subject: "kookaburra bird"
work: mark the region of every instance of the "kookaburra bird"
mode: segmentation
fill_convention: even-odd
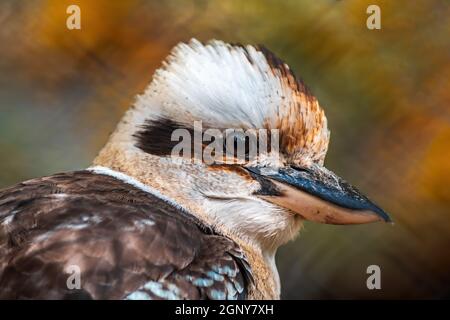
[[[284,63],[264,47],[232,45],[216,40],[205,44],[193,40],[175,47],[161,68],[156,71],[149,86],[124,116],[90,168],[26,181],[0,191],[0,298],[37,299],[85,298],[102,299],[275,299],[280,297],[280,282],[275,263],[275,254],[278,247],[296,236],[304,220],[335,224],[356,224],[390,219],[387,214],[356,189],[323,166],[330,136],[325,115],[316,99]],[[174,129],[184,129],[195,134],[194,122],[200,122],[203,130],[233,128],[278,130],[279,148],[240,163],[221,162],[210,164],[181,157],[174,162],[172,150],[178,141],[172,141]],[[77,275],[79,282],[71,282]]]

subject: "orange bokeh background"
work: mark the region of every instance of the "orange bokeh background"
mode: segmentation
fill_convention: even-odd
[[[19,181],[60,171],[74,170],[88,166],[124,112],[149,82],[153,72],[176,43],[195,37],[204,41],[213,38],[246,44],[264,44],[292,66],[308,85],[326,111],[331,132],[331,142],[326,165],[369,195],[391,213],[396,225],[379,224],[345,227],[307,223],[299,238],[281,249],[277,257],[282,283],[282,298],[450,298],[450,106],[450,2],[445,0],[393,1],[322,0],[310,1],[147,1],[67,0],[13,1],[0,2],[0,188]],[[382,290],[366,289],[366,267],[371,264],[380,265],[382,272]],[[366,7],[375,3],[381,7],[382,30],[366,29]],[[68,30],[66,9],[72,3],[81,7],[81,30]]]

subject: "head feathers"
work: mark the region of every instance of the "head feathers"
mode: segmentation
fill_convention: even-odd
[[[194,121],[202,121],[204,126],[212,128],[279,129],[280,139],[280,151],[287,162],[314,162],[322,164],[328,147],[329,135],[326,118],[316,99],[301,81],[297,79],[288,66],[269,51],[262,47],[232,45],[213,40],[205,45],[194,39],[187,43],[180,43],[174,48],[162,67],[155,72],[152,82],[143,95],[139,96],[134,110],[141,111],[145,121],[169,119],[186,127],[192,126]]]

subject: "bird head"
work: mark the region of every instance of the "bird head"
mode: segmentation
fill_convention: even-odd
[[[127,171],[147,183],[167,190],[183,204],[189,207],[194,204],[217,226],[241,237],[256,241],[265,248],[275,248],[294,237],[304,220],[333,224],[358,224],[390,219],[386,213],[355,188],[323,166],[330,136],[325,115],[317,100],[285,63],[263,47],[232,45],[219,41],[212,41],[206,44],[193,40],[175,47],[161,68],[156,71],[149,86],[128,112],[112,136],[109,145],[122,148],[123,166],[134,167]],[[96,164],[103,164],[101,153]],[[136,156],[140,159],[138,166],[133,160]]]

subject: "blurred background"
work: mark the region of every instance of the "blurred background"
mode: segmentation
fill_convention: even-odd
[[[396,225],[378,224],[355,226],[332,226],[307,223],[297,240],[280,249],[277,256],[282,285],[282,299],[411,298],[415,299],[450,298],[450,0],[354,1],[350,0],[240,1],[128,1],[86,0],[22,1],[2,0],[0,7],[0,188],[26,179],[88,166],[136,95],[149,83],[153,72],[176,43],[195,37],[204,41],[213,38],[246,44],[264,44],[289,64],[305,81],[325,109],[332,134],[326,165],[369,195],[392,215]],[[381,267],[381,290],[368,290],[366,269],[371,263]],[[81,7],[81,30],[68,30],[66,9],[72,3]],[[381,30],[368,30],[366,9],[372,3],[381,7]]]

